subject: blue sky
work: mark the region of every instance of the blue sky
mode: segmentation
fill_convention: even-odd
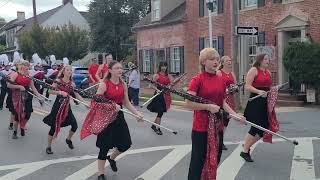
[[[32,0],[0,0],[0,17],[4,18],[7,22],[16,18],[17,14],[17,11],[24,11],[26,14],[26,18],[27,18],[31,17],[33,13],[32,4]],[[37,14],[54,8],[61,5],[62,4],[62,0],[36,0],[37,8]],[[90,0],[73,0],[73,3],[76,8],[80,11],[87,11]]]

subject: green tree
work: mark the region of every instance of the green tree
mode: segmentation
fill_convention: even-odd
[[[41,57],[44,57],[53,54],[55,55],[57,59],[61,59],[67,56],[71,63],[76,60],[83,58],[87,54],[89,50],[89,36],[88,32],[79,28],[75,26],[71,24],[58,28],[58,27],[47,28],[45,29],[37,25],[34,25],[31,31],[23,33],[18,37],[18,41],[20,49],[27,57],[29,60],[35,52]]]
[[[290,78],[299,83],[303,83],[314,86],[315,87],[320,87],[320,80],[319,82],[320,76],[320,44],[315,43],[311,43],[297,42],[298,43],[293,43],[286,48],[284,52],[284,56],[283,60],[284,66],[288,72],[290,76]]]
[[[106,52],[110,52],[114,55],[117,60],[121,60],[130,55],[134,46],[128,46],[125,44],[134,44],[135,40],[129,37],[132,35],[131,30],[132,26],[148,13],[150,0],[92,0],[89,6],[89,22],[91,27],[92,35],[92,44],[91,49],[94,51]]]

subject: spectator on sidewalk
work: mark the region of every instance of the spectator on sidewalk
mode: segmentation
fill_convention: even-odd
[[[130,103],[132,101],[134,106],[139,106],[139,98],[140,80],[140,74],[137,68],[137,66],[132,63],[129,64],[129,68],[131,72],[130,71],[128,86],[129,86],[128,90],[129,98]]]

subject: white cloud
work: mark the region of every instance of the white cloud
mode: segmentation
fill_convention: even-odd
[[[24,11],[26,14],[26,18],[32,17],[33,13],[32,0],[10,0],[10,2],[6,4],[7,0],[0,0],[0,17],[1,17],[5,18],[7,22],[16,18],[17,16],[17,11]],[[54,8],[61,5],[62,4],[62,0],[36,0],[37,10],[37,14]],[[90,0],[73,0],[73,3],[76,8],[80,11],[87,11]]]

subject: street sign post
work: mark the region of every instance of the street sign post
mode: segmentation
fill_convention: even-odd
[[[251,36],[255,35],[258,35],[258,27],[246,27],[236,26],[236,34],[239,35],[253,35]]]

